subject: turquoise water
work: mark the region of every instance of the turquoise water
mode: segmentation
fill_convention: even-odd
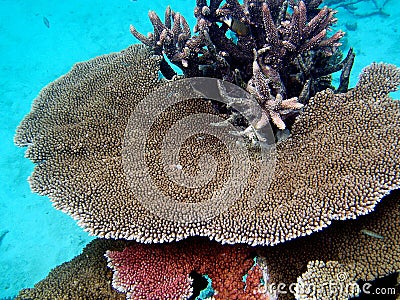
[[[13,146],[13,137],[15,129],[22,118],[30,109],[31,103],[42,87],[67,72],[75,62],[86,60],[95,56],[120,50],[137,41],[130,34],[128,25],[132,23],[141,32],[146,33],[152,29],[147,17],[148,10],[152,9],[163,15],[165,7],[170,4],[174,10],[179,11],[186,17],[192,28],[195,22],[192,16],[195,0],[158,1],[126,0],[103,1],[99,0],[71,1],[22,1],[0,0],[1,66],[0,71],[1,115],[0,164],[2,168],[0,186],[0,298],[14,296],[21,288],[32,287],[34,283],[45,277],[51,268],[77,255],[91,238],[79,228],[71,218],[52,208],[49,199],[31,193],[26,179],[34,167],[24,156],[24,150]],[[382,14],[356,18],[346,10],[339,7],[339,23],[334,29],[342,28],[346,33],[347,47],[351,45],[355,49],[356,57],[351,80],[351,86],[356,83],[358,75],[362,68],[374,61],[383,61],[400,65],[400,15],[395,13],[400,10],[400,2],[396,0],[376,0],[379,6],[385,4],[383,11],[390,15]],[[366,0],[358,5],[357,11],[367,14],[375,9],[372,2]],[[400,98],[398,92],[395,97]]]

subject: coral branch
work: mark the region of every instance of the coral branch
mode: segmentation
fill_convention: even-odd
[[[171,62],[179,67],[187,77],[200,76],[215,77],[237,83],[237,78],[241,78],[240,84],[247,87],[263,103],[270,103],[272,109],[265,107],[271,120],[281,129],[287,127],[282,122],[278,99],[299,98],[304,105],[315,93],[328,87],[332,88],[330,74],[344,67],[337,58],[341,55],[339,48],[344,32],[339,30],[331,36],[327,36],[330,26],[337,21],[335,17],[336,11],[326,6],[318,10],[321,0],[273,0],[267,1],[247,0],[240,4],[238,0],[229,0],[221,6],[222,0],[211,0],[209,6],[205,0],[197,0],[194,14],[197,20],[193,37],[185,17],[166,8],[164,25],[154,11],[148,14],[154,29],[147,37],[137,32],[135,28],[131,27],[132,34],[145,44],[152,47],[156,54],[165,54]],[[168,79],[175,74],[165,61],[162,61],[162,72]],[[290,126],[297,109],[285,115]],[[270,92],[256,91],[263,85],[268,88]],[[254,49],[257,53],[256,66],[254,62]],[[288,9],[289,5],[293,9],[292,14]]]

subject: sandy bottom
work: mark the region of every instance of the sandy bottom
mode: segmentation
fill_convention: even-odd
[[[52,208],[49,199],[31,193],[27,180],[34,166],[24,156],[24,150],[13,146],[13,136],[18,123],[29,110],[32,102],[42,87],[67,72],[75,62],[86,60],[95,56],[120,50],[137,41],[129,34],[129,24],[134,24],[142,33],[150,31],[151,27],[147,17],[148,10],[154,9],[162,16],[166,5],[171,4],[172,8],[183,13],[193,26],[192,10],[195,0],[156,1],[130,0],[100,1],[91,0],[81,1],[45,1],[1,0],[0,5],[1,60],[0,71],[1,114],[0,141],[0,210],[0,298],[16,295],[21,288],[30,287],[45,276],[55,266],[74,257],[91,238],[77,226],[71,218]],[[400,65],[400,52],[399,15],[393,12],[400,10],[400,4],[395,0],[390,0],[384,10],[392,16],[377,15],[366,18],[356,18],[341,8],[337,16],[341,20],[335,29],[341,28],[347,32],[347,44],[353,47],[357,55],[350,84],[356,84],[358,74],[362,68],[374,61],[382,61]],[[49,29],[44,23],[44,16],[49,22]]]

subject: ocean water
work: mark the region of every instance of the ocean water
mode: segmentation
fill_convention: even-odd
[[[0,70],[0,123],[0,167],[0,299],[16,295],[20,289],[32,286],[38,281],[46,276],[50,269],[74,257],[92,238],[80,229],[71,218],[53,208],[49,199],[31,193],[27,179],[34,167],[24,156],[24,149],[17,148],[13,143],[14,130],[25,114],[29,112],[32,102],[42,87],[67,72],[75,62],[87,60],[95,56],[121,50],[131,44],[139,42],[129,33],[129,24],[133,24],[142,34],[153,30],[147,16],[147,12],[152,9],[162,16],[167,5],[185,15],[192,28],[195,22],[193,15],[194,0],[177,0],[173,1],[117,0],[110,1],[98,0],[73,1],[17,0],[0,0],[0,53],[1,57]],[[333,29],[343,29],[346,33],[344,48],[352,46],[356,54],[350,85],[354,85],[362,68],[374,61],[392,63],[400,66],[400,14],[400,0],[365,0],[355,5],[355,12],[364,16],[355,17],[347,8],[337,7],[339,23]],[[394,93],[393,97],[400,98],[400,93]],[[377,10],[376,5],[381,9],[380,13],[374,14]]]

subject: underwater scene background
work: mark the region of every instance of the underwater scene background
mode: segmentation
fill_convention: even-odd
[[[87,60],[96,56],[122,50],[131,44],[139,42],[129,33],[129,25],[134,24],[138,31],[143,33],[152,32],[152,27],[147,15],[148,10],[155,10],[159,16],[163,16],[167,4],[184,15],[192,29],[196,20],[193,16],[194,0],[159,1],[130,0],[100,1],[89,0],[81,1],[18,1],[0,0],[0,30],[1,36],[0,53],[2,58],[0,71],[1,115],[0,164],[2,168],[0,184],[0,299],[15,296],[20,289],[32,286],[47,275],[51,269],[79,254],[84,246],[92,239],[68,216],[53,208],[48,198],[33,194],[26,179],[32,172],[33,164],[23,157],[24,149],[17,148],[13,142],[15,129],[23,117],[30,109],[33,100],[43,87],[69,71],[74,63]],[[350,80],[351,88],[357,81],[357,77],[363,68],[373,62],[385,62],[400,65],[400,2],[396,0],[361,0],[352,7],[343,5],[346,1],[327,0],[326,3],[339,11],[337,15],[338,23],[333,27],[334,31],[341,29],[347,33],[342,40],[344,52],[353,46],[356,56]],[[400,93],[396,92],[393,97],[400,98]]]

